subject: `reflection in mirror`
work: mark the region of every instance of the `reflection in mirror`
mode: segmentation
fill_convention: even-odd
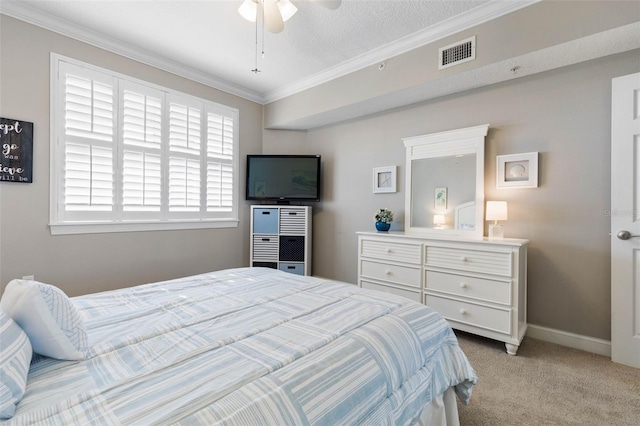
[[[482,236],[484,228],[483,220],[484,206],[484,139],[488,131],[488,125],[473,127],[407,138],[403,139],[406,151],[405,233],[435,233],[472,236]]]
[[[473,216],[463,221],[456,222],[456,206],[470,202],[475,203],[476,181],[476,154],[462,154],[457,156],[426,158],[412,161],[412,179],[411,227],[450,229],[463,227],[467,230],[475,229],[475,220]],[[444,224],[436,223],[435,219],[441,220],[440,216],[434,219],[435,214],[444,216]]]

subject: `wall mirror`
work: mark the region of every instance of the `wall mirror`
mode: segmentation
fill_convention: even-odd
[[[484,146],[489,124],[467,128],[406,138],[403,139],[406,152],[405,233],[439,233],[443,235],[460,235],[482,237],[484,232]]]

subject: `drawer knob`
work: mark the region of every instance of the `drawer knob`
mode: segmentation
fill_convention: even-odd
[[[464,289],[468,288],[468,285],[466,283],[462,282],[461,284],[460,282],[460,288]]]
[[[467,262],[468,260],[469,259],[465,256],[461,256],[460,260],[464,262]]]
[[[461,315],[465,316],[467,315],[467,311],[463,308],[462,307],[459,311]]]
[[[392,253],[392,249],[391,248],[387,248],[386,251],[388,253]]]
[[[387,275],[391,275],[392,273],[392,271],[387,269],[386,271],[385,269],[385,274]]]

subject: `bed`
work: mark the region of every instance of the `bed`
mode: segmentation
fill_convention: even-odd
[[[2,387],[0,394],[5,418],[0,424],[115,424],[251,425],[456,424],[457,412],[454,394],[466,405],[477,377],[445,319],[429,308],[407,299],[317,277],[305,277],[265,268],[237,268],[124,289],[70,298],[53,286],[21,280],[11,281],[2,297]],[[39,355],[51,348],[39,348],[42,331],[28,322],[47,315],[46,308],[60,327],[54,340],[67,339],[54,355],[65,360]],[[6,371],[17,361],[9,355],[16,352],[8,331],[28,337],[23,357],[35,352],[27,364],[23,395],[19,394],[20,373]],[[25,310],[45,312],[24,314]]]

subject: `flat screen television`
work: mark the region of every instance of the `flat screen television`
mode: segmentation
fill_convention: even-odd
[[[320,201],[321,165],[321,155],[247,155],[246,180],[246,199],[269,202]]]

